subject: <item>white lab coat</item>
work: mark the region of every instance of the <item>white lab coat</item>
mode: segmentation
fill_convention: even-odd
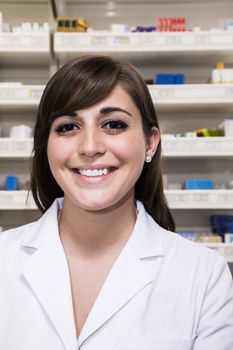
[[[184,239],[159,227],[146,212],[142,204],[138,203],[139,214],[134,230],[110,272],[100,293],[77,340],[74,322],[69,274],[66,258],[59,236],[57,222],[57,212],[62,203],[62,198],[55,201],[49,210],[37,222],[0,234],[0,350],[7,350],[161,350],[233,350],[233,291],[231,275],[224,259],[215,252]]]

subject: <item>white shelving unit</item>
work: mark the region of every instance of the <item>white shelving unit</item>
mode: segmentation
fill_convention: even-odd
[[[0,210],[36,210],[37,208],[33,200],[32,195],[27,192],[29,191],[24,190],[21,190],[17,191],[0,191]]]
[[[204,107],[225,107],[233,108],[233,84],[185,84],[183,85],[149,85],[148,87],[153,100],[156,105],[161,106],[171,106],[174,108],[177,106],[184,106],[187,108],[195,108],[198,104],[199,108]]]
[[[45,32],[25,33],[2,32],[0,35],[0,59],[1,63],[7,64],[17,62],[17,64],[29,62],[31,65],[32,61],[34,64],[39,63],[49,63],[51,59],[50,42],[50,33]]]
[[[0,107],[5,108],[13,108],[28,107],[28,108],[32,107],[36,108],[38,105],[44,89],[45,85],[29,85],[18,83],[2,83],[0,86]]]
[[[26,195],[27,191],[18,191],[16,196],[12,193],[3,190],[6,176],[11,175],[17,176],[19,180],[20,188],[24,189],[28,188],[30,174],[29,163],[29,159],[32,149],[32,140],[19,140],[9,139],[10,130],[12,126],[22,124],[33,127],[37,108],[46,83],[51,73],[54,69],[54,60],[52,48],[51,33],[46,31],[30,32],[22,31],[22,33],[6,31],[6,27],[3,25],[4,31],[0,33],[0,146],[0,224],[4,229],[21,225],[34,220],[40,216],[38,211],[29,209],[31,201],[29,199],[29,206],[25,206]],[[0,1],[0,10],[3,16],[3,22],[7,23],[11,26],[18,26],[21,22],[40,23],[49,22],[51,17],[51,9],[49,1],[39,0],[30,0],[30,1],[18,0]]]
[[[163,154],[165,157],[184,158],[198,158],[196,157],[203,158],[225,158],[233,158],[233,137],[191,137],[163,138],[162,136],[162,144]]]
[[[164,55],[175,56],[178,61],[184,61],[184,54],[186,59],[192,59],[195,54],[200,55],[204,53],[205,57],[208,53],[208,59],[215,60],[220,53],[226,61],[229,59],[233,52],[233,33],[224,31],[202,31],[200,32],[175,32],[171,33],[165,32],[137,33],[122,33],[100,32],[78,33],[62,33],[58,32],[54,34],[54,50],[57,56],[62,60],[90,53],[101,54],[114,54],[122,58],[131,59],[133,54],[134,59],[140,58],[146,60],[157,56],[163,58]]]
[[[233,210],[233,190],[227,189],[229,190],[224,190],[218,189],[220,190],[165,190],[166,198],[167,196],[168,203],[171,209],[183,209],[181,210],[196,209],[228,209]]]
[[[27,140],[22,139],[2,138],[0,138],[0,158],[8,158],[6,159],[13,158],[28,158],[30,157],[32,153],[33,141],[32,139],[25,139]]]
[[[148,85],[149,90],[155,105],[159,107],[168,106],[175,108],[180,106],[184,106],[187,108],[195,108],[196,105],[200,106],[213,106],[224,107],[225,106],[233,109],[233,84],[187,84],[183,85]],[[17,83],[0,83],[0,106],[23,106],[21,105],[30,106],[37,106],[41,98],[45,85],[29,85]]]

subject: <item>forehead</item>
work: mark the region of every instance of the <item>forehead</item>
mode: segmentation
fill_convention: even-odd
[[[96,104],[92,107],[90,108],[95,108],[99,109],[103,107],[104,106],[109,106],[120,107],[126,109],[130,109],[133,114],[140,114],[140,113],[135,103],[127,91],[122,85],[118,84],[113,88],[113,89],[109,95],[108,95],[102,100]]]
[[[71,103],[71,105],[61,109],[51,120],[52,123],[60,117],[64,116],[77,117],[84,117],[90,114],[90,115],[94,116],[94,115],[98,116],[100,114],[107,115],[107,114],[120,112],[120,110],[124,110],[128,114],[137,118],[142,119],[140,111],[137,106],[127,89],[125,86],[119,83],[115,85],[115,86],[108,95],[101,100],[93,104],[87,105],[85,107],[85,102],[82,101],[82,97],[74,96],[73,102],[74,100],[73,107]],[[74,103],[76,99],[77,103]]]

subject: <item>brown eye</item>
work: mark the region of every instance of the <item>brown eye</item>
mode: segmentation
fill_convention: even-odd
[[[124,122],[116,120],[113,120],[109,121],[105,123],[104,123],[103,127],[106,129],[117,130],[119,130],[127,128],[127,124]]]
[[[78,125],[71,123],[66,123],[68,124],[64,124],[60,125],[55,129],[57,133],[61,133],[63,134],[68,133],[73,131],[78,130],[80,129]]]

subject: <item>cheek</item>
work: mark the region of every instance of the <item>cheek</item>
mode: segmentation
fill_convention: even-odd
[[[134,159],[137,163],[141,160],[144,163],[146,148],[144,135],[140,133],[133,133],[132,135],[128,133],[127,137],[122,137],[122,139],[121,140],[117,142],[117,144],[115,148],[118,153],[123,159],[134,161]]]
[[[63,163],[67,158],[71,151],[71,145],[68,143],[61,142],[61,140],[50,138],[48,141],[47,153],[49,162],[50,165],[54,165],[59,163]]]

